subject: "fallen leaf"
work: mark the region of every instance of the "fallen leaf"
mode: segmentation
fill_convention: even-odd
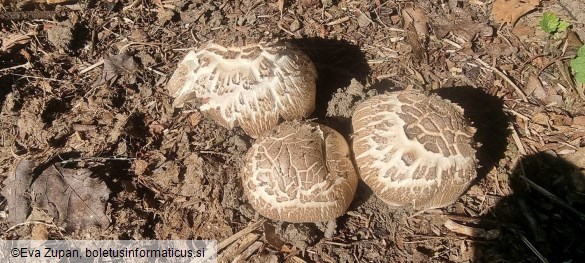
[[[486,23],[478,22],[473,20],[471,14],[466,12],[457,16],[452,15],[445,17],[437,17],[433,18],[431,22],[433,30],[437,36],[441,38],[445,38],[450,32],[457,36],[462,38],[467,41],[472,41],[476,36],[487,37],[491,37],[494,33],[494,29]]]
[[[160,124],[155,121],[156,122],[153,122],[148,125],[149,129],[149,132],[153,135],[158,135],[162,134],[165,128],[165,126],[161,124]]]
[[[585,116],[578,116],[573,118],[573,125],[575,125],[585,127]]]
[[[35,167],[34,161],[25,159],[17,162],[15,168],[10,172],[8,176],[3,182],[4,186],[2,189],[1,194],[6,198],[7,202],[8,217],[7,221],[13,225],[25,222],[31,209],[30,202],[30,195],[28,192],[33,177],[32,172]]]
[[[409,29],[410,25],[413,25],[416,32],[420,37],[426,37],[428,33],[427,24],[429,20],[425,13],[423,9],[411,7],[407,7],[402,10],[402,14],[404,21],[404,29]]]
[[[158,7],[162,9],[164,9],[164,7],[162,3],[162,0],[153,0],[153,3]]]
[[[33,33],[28,33],[26,34],[16,34],[10,35],[6,37],[2,40],[2,46],[0,47],[0,51],[5,52],[14,47],[14,46],[26,44],[30,42],[32,38],[30,37],[34,35]]]
[[[564,103],[562,96],[558,94],[554,88],[549,85],[545,86],[544,87],[542,83],[536,75],[532,74],[528,77],[525,87],[525,91],[527,96],[532,96],[540,102],[545,105],[549,105],[562,106]]]
[[[523,16],[529,12],[533,10],[540,4],[540,0],[495,0],[492,7],[492,13],[497,23],[510,23],[511,25],[515,25],[519,18]]]
[[[116,81],[118,77],[123,75],[131,77],[130,83],[136,78],[136,74],[139,70],[139,66],[135,59],[131,56],[124,50],[122,53],[104,58],[104,64],[102,74],[99,78],[94,85],[110,84]]]
[[[190,123],[193,127],[197,126],[200,122],[202,118],[202,114],[199,112],[194,112],[189,115],[188,119]]]
[[[134,173],[137,175],[144,175],[145,172],[148,166],[148,162],[144,160],[138,159],[133,162],[134,168]]]
[[[548,125],[549,123],[549,118],[547,114],[543,113],[537,113],[533,115],[531,119],[532,121],[538,124],[544,125]]]
[[[72,169],[59,167],[55,165],[51,165],[40,174],[36,180],[32,183],[31,188],[34,194],[31,199],[35,205],[44,210],[58,222],[64,225],[65,229],[69,231],[86,228],[92,226],[107,227],[110,222],[108,218],[105,214],[106,203],[111,192],[103,180],[95,176],[91,170],[87,169]]]
[[[190,156],[186,158],[183,162],[183,166],[186,167],[182,184],[179,187],[177,194],[188,197],[193,197],[202,198],[208,195],[209,187],[204,187],[203,182],[204,178],[204,174],[203,165],[204,163],[202,158],[195,154],[191,154]],[[194,191],[195,188],[198,191]]]
[[[31,239],[34,240],[48,240],[49,234],[48,230],[46,225],[42,224],[34,224],[31,231]]]

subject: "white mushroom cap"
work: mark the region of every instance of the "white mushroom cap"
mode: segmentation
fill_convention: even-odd
[[[402,91],[372,97],[358,106],[352,118],[354,132],[353,149],[360,176],[382,200],[393,206],[402,206],[413,205],[415,209],[436,208],[449,205],[456,201],[476,176],[476,166],[475,151],[472,147],[472,139],[475,129],[469,126],[463,115],[463,109],[456,105],[435,95],[428,96],[416,91]]]
[[[203,48],[189,52],[180,64],[169,81],[167,88],[175,98],[173,105],[180,107],[186,102],[193,99],[198,99],[201,103],[200,110],[206,115],[228,129],[239,126],[250,136],[255,137],[264,131],[269,130],[277,125],[280,117],[286,120],[301,119],[311,114],[315,107],[316,85],[317,71],[307,55],[292,46],[281,44],[268,43],[250,44],[239,47],[225,47],[218,44],[210,43]]]
[[[344,213],[351,203],[357,187],[358,177],[350,157],[349,147],[343,136],[336,131],[326,126],[309,122],[300,122],[294,121],[281,124],[258,140],[254,144],[248,152],[246,158],[246,162],[242,171],[242,177],[245,194],[253,207],[259,214],[271,219],[292,222],[315,222],[332,220]]]

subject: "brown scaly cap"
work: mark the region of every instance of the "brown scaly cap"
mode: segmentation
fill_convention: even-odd
[[[476,166],[475,151],[472,147],[475,130],[467,122],[460,107],[435,95],[429,96],[417,91],[401,91],[372,97],[358,106],[352,118],[354,132],[353,149],[360,176],[382,200],[393,206],[403,206],[412,205],[416,209],[422,209],[443,207],[454,203],[467,188],[476,175]]]
[[[280,117],[289,120],[305,118],[313,112],[315,107],[316,85],[317,73],[315,67],[306,54],[293,46],[287,44],[267,42],[260,42],[239,46],[228,47],[213,43],[209,43],[202,48],[189,52],[173,74],[167,85],[167,89],[175,99],[173,104],[178,107],[191,100],[197,100],[201,103],[200,110],[206,115],[228,129],[239,126],[252,137],[256,137],[261,133],[277,125]]]
[[[242,178],[245,195],[255,210],[260,214],[271,219],[292,222],[315,222],[332,220],[343,214],[352,202],[357,186],[358,177],[350,158],[349,146],[341,134],[326,126],[309,122],[300,122],[294,121],[283,123],[257,140],[247,153],[246,162],[242,171]]]

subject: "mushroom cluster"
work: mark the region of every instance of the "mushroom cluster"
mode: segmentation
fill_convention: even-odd
[[[412,206],[416,209],[439,208],[455,202],[476,176],[475,151],[472,146],[475,130],[467,122],[460,107],[435,95],[428,95],[415,91],[404,91],[375,96],[359,104],[352,116],[353,134],[353,155],[358,168],[357,173],[352,161],[350,148],[342,135],[325,125],[300,120],[312,113],[315,107],[317,71],[309,58],[301,51],[290,45],[263,42],[257,44],[229,47],[211,43],[202,48],[188,53],[169,81],[167,88],[175,98],[174,105],[178,107],[193,100],[204,114],[226,128],[240,127],[252,137],[257,139],[247,153],[241,174],[244,192],[252,207],[260,214],[271,219],[292,222],[307,222],[330,221],[343,214],[352,202],[357,186],[358,174],[383,201],[393,206]],[[286,121],[279,125],[280,118]]]
[[[196,101],[200,104],[199,108],[203,114],[229,129],[239,126],[248,134],[255,138],[260,134],[276,126],[281,117],[286,120],[302,119],[312,113],[315,107],[316,88],[315,83],[317,76],[316,69],[308,57],[302,51],[288,44],[266,43],[260,43],[235,47],[227,47],[217,44],[211,43],[197,50],[189,52],[179,64],[167,85],[167,89],[174,98],[174,106],[179,107],[189,101]]]
[[[294,121],[283,123],[257,140],[249,150],[247,154],[242,174],[244,191],[253,208],[260,214],[268,218],[290,222],[307,222],[330,221],[343,214],[351,203],[357,187],[358,177],[350,157],[350,149],[343,136],[336,131],[326,126],[310,122],[302,122]]]
[[[358,106],[352,118],[354,132],[353,149],[360,176],[383,201],[393,206],[404,206],[411,205],[416,209],[438,208],[449,205],[457,200],[476,176],[476,166],[475,151],[472,147],[472,140],[475,130],[467,122],[460,107],[435,95],[428,95],[415,91],[402,91],[372,97]]]

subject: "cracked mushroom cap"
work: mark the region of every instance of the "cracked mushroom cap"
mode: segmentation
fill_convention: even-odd
[[[242,178],[245,194],[254,209],[260,214],[270,219],[291,222],[309,222],[330,221],[341,215],[346,211],[353,199],[357,186],[358,177],[350,157],[349,147],[343,136],[336,131],[326,126],[309,122],[300,122],[294,121],[281,124],[256,141],[247,154],[242,172]]]
[[[426,209],[442,207],[452,204],[462,195],[476,175],[476,166],[475,151],[472,146],[475,129],[470,126],[463,115],[463,109],[447,100],[434,95],[429,96],[416,91],[402,91],[372,97],[358,106],[352,117],[352,123],[354,131],[353,149],[360,176],[385,203],[394,206],[404,206],[411,205],[416,209]]]
[[[180,107],[189,100],[197,99],[201,104],[199,108],[204,114],[228,129],[239,126],[248,134],[255,138],[261,133],[278,125],[279,116],[287,120],[301,119],[311,114],[315,107],[316,85],[317,72],[313,64],[306,54],[292,46],[283,44],[265,43],[252,44],[236,47],[227,47],[217,44],[211,43],[203,48],[189,52],[173,74],[167,85],[170,94],[175,97],[174,106]]]

